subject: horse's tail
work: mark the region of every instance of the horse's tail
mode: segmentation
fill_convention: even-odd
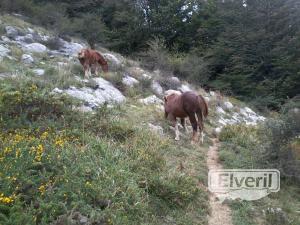
[[[97,56],[98,56],[98,60],[97,60],[99,64],[100,64],[102,69],[104,72],[108,72],[108,64],[104,57],[98,52],[96,52]]]
[[[208,105],[206,101],[202,95],[198,95],[198,98],[202,113],[205,119],[208,115]],[[203,105],[203,110],[202,108]]]

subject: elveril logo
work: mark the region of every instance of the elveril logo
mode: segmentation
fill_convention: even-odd
[[[247,200],[257,200],[264,197],[273,192],[278,192],[280,189],[280,172],[275,169],[236,169],[222,169],[220,170],[210,170],[208,178],[208,187],[211,192],[216,193],[223,194],[226,198]]]

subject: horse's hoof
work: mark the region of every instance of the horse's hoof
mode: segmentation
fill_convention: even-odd
[[[179,138],[175,138],[176,141],[179,141],[181,139]]]

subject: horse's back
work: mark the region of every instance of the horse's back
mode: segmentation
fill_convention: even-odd
[[[198,96],[196,93],[190,91],[188,92],[183,93],[181,97],[182,97],[183,107],[186,112],[191,113],[195,113],[199,111],[200,109],[199,105]]]

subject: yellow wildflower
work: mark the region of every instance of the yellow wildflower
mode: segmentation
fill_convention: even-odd
[[[41,195],[44,195],[46,190],[46,186],[45,185],[41,185],[38,189]]]
[[[58,147],[63,147],[64,143],[64,140],[61,138],[57,138],[55,141],[55,145]]]
[[[37,161],[41,161],[43,153],[44,153],[44,149],[43,145],[39,144],[37,147],[36,149],[35,147],[36,153],[35,160]]]
[[[50,134],[46,131],[41,135],[41,139],[45,140],[48,136]]]
[[[5,194],[1,193],[0,196],[0,202],[5,204],[9,204],[13,202],[14,200],[14,196],[7,197],[3,195]]]

